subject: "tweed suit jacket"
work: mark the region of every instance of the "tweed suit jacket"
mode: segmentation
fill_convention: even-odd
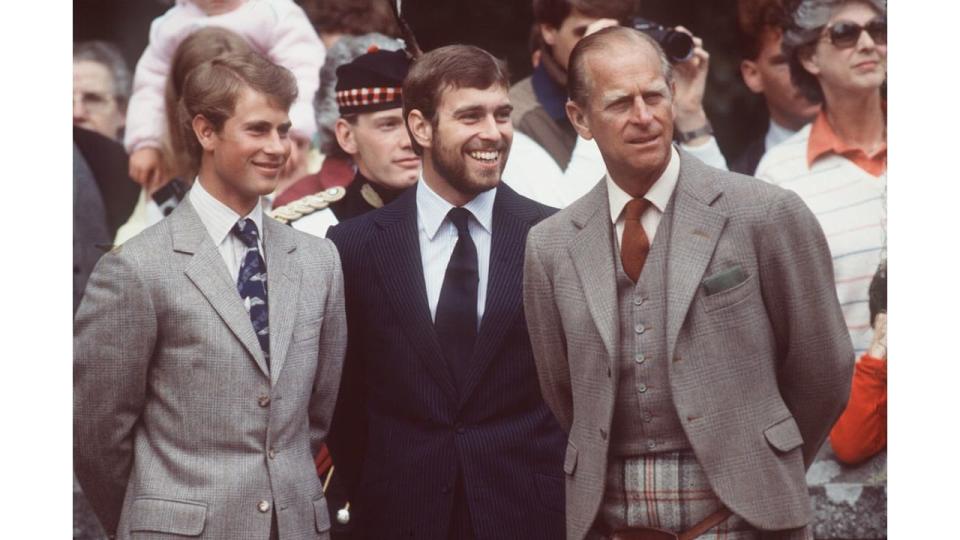
[[[470,370],[463,387],[458,392],[437,338],[428,304],[418,236],[416,188],[410,189],[385,207],[338,224],[328,232],[343,256],[349,337],[343,384],[329,443],[336,468],[347,488],[360,537],[381,539],[406,538],[445,540],[455,503],[468,505],[474,533],[479,540],[516,538],[552,540],[564,536],[562,459],[566,438],[541,396],[522,309],[521,287],[525,237],[530,227],[554,210],[524,198],[501,182],[494,200],[488,290]],[[466,501],[453,496],[458,476],[463,481]]]
[[[267,276],[271,360],[269,370],[236,286],[220,254],[189,200],[184,200],[169,217],[102,257],[95,269],[75,320],[74,355],[74,464],[81,486],[108,533],[116,532],[118,538],[151,538],[268,539],[271,527],[271,513],[276,512],[280,539],[328,538],[329,516],[312,458],[327,434],[337,395],[346,340],[341,270],[337,253],[330,241],[303,234],[264,216],[263,239]]]
[[[761,530],[780,530],[804,526],[812,516],[804,473],[847,402],[854,357],[833,286],[832,262],[824,236],[814,216],[796,195],[747,177],[711,168],[681,150],[680,174],[674,195],[674,212],[667,255],[666,358],[651,360],[667,362],[672,401],[687,437],[717,496],[733,511]],[[543,395],[569,436],[565,459],[568,538],[583,539],[596,516],[603,494],[617,378],[619,331],[613,241],[606,184],[602,180],[590,193],[531,230],[526,251],[524,294],[526,314]],[[733,274],[741,278],[708,295],[702,283],[710,277]]]

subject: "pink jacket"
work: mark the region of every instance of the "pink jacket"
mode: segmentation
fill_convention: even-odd
[[[194,31],[207,26],[223,27],[239,34],[256,50],[274,62],[291,70],[297,81],[299,94],[290,111],[294,134],[308,139],[312,138],[316,130],[312,105],[312,100],[319,85],[319,71],[325,60],[326,51],[322,42],[301,8],[291,0],[249,0],[234,11],[210,17],[188,0],[178,0],[175,6],[152,22],[149,43],[136,67],[133,92],[128,107],[124,144],[129,154],[142,147],[161,147],[161,141],[165,132],[164,89],[174,53],[181,42]]]

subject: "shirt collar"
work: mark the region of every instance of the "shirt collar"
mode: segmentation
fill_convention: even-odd
[[[190,201],[208,232],[215,245],[221,245],[235,224],[241,219],[240,215],[217,199],[204,189],[198,177],[189,192]],[[259,198],[256,205],[244,218],[252,219],[256,225],[260,235],[261,243],[263,242],[263,212],[261,200]]]
[[[796,133],[796,132],[778,124],[771,119],[770,119],[768,129],[765,136],[765,150],[768,150],[789,138]]]
[[[678,152],[675,147],[671,145],[670,161],[662,174],[648,190],[644,197],[662,213],[664,212],[678,181],[680,165]],[[627,203],[634,199],[614,182],[608,173],[605,179],[607,184],[609,205],[611,222],[616,223]]]
[[[425,182],[422,173],[416,187],[416,195],[417,209],[421,228],[432,242],[448,213],[454,206],[434,192]],[[488,233],[492,234],[492,222],[493,206],[497,189],[493,188],[479,194],[463,206],[471,213],[476,220]]]
[[[807,147],[807,167],[811,167],[816,160],[828,154],[836,154],[847,158],[859,167],[875,177],[883,173],[886,168],[886,158],[887,148],[886,141],[874,155],[868,155],[860,148],[848,144],[839,137],[833,129],[828,120],[825,110],[821,110],[812,124]]]
[[[535,94],[540,104],[553,120],[569,120],[566,114],[565,105],[567,98],[567,94],[566,89],[551,78],[542,62],[533,71],[531,78],[531,82]],[[544,56],[550,52],[544,51]]]

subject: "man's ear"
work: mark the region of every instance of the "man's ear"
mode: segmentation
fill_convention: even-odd
[[[197,114],[192,121],[192,128],[200,144],[204,151],[212,151],[216,143],[216,130],[213,124],[201,114]]]
[[[820,74],[821,70],[818,63],[815,51],[807,52],[801,50],[798,54],[799,59],[804,69],[813,75],[816,76]]]
[[[758,94],[763,93],[764,87],[756,62],[752,60],[745,60],[747,59],[741,61],[740,66],[741,75],[746,85],[750,90],[752,92]]]
[[[542,40],[546,45],[551,46],[555,45],[558,32],[558,28],[551,25],[544,23],[538,25],[540,34]]]
[[[346,120],[342,118],[338,118],[334,126],[335,135],[339,145],[344,151],[352,156],[358,153],[358,148],[354,132],[350,123]]]
[[[408,129],[414,141],[420,146],[424,148],[428,148],[432,147],[433,127],[430,121],[428,121],[418,109],[412,109],[407,116],[407,123]]]
[[[574,100],[567,100],[565,107],[567,115],[571,123],[579,135],[585,139],[590,140],[592,137],[592,133],[589,127],[589,123],[583,110]]]

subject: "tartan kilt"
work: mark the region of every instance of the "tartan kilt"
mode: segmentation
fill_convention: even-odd
[[[715,495],[703,470],[692,451],[679,451],[624,457],[611,457],[607,468],[605,492],[596,521],[604,523],[609,530],[631,527],[654,527],[679,533],[689,529],[720,508],[721,502]],[[758,540],[772,538],[783,540],[814,540],[809,526],[797,530],[763,534],[737,515],[732,516],[702,535],[697,540]],[[595,525],[586,538],[592,540],[606,538]]]

